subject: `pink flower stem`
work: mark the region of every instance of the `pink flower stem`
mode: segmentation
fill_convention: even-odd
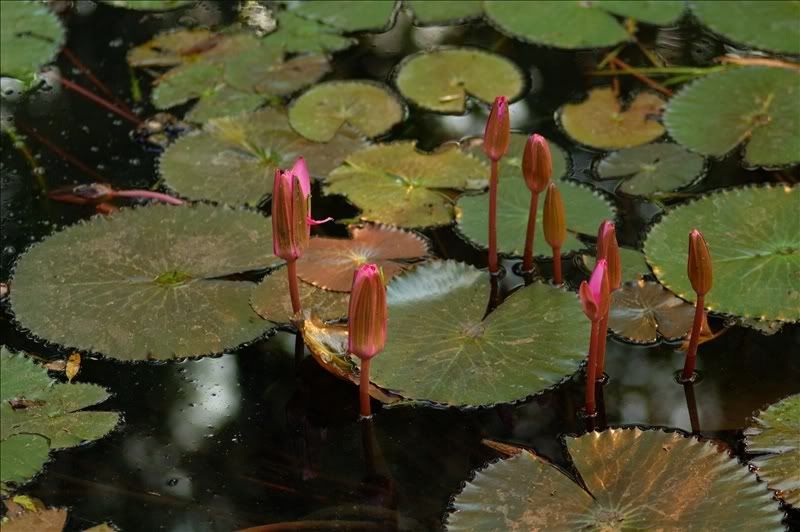
[[[489,247],[488,266],[491,274],[498,274],[499,268],[497,250],[497,231],[496,227],[497,207],[498,171],[498,161],[491,160],[491,173],[489,185]]]
[[[360,395],[360,414],[362,418],[371,418],[371,405],[369,393],[369,387],[370,383],[369,374],[370,363],[371,359],[361,359],[359,397]]]
[[[698,295],[696,303],[694,319],[691,332],[690,340],[686,355],[685,363],[681,377],[683,381],[691,381],[694,375],[696,363],[696,358],[704,313],[704,295]]]
[[[132,190],[117,190],[113,191],[112,196],[117,197],[122,197],[146,199],[152,199],[174,205],[183,205],[184,201],[166,194],[147,190],[141,190],[136,189]]]
[[[289,285],[291,301],[293,313],[295,315],[301,311],[301,307],[298,280],[296,270],[296,260],[289,260],[287,263],[287,270]]]
[[[522,273],[531,273],[533,270],[533,252],[535,231],[536,219],[538,204],[538,193],[532,193],[526,237],[526,242],[524,251]]]
[[[593,321],[591,327],[590,346],[587,364],[587,375],[585,392],[586,414],[593,417],[596,413],[595,387],[597,363],[596,358],[600,325],[600,321]]]
[[[554,282],[557,286],[562,284],[562,276],[561,259],[560,248],[553,247],[553,270]]]
[[[599,334],[597,352],[597,360],[596,367],[597,365],[596,378],[598,382],[602,382],[604,379],[604,371],[606,347],[608,330],[608,316],[607,314],[599,321]]]
[[[120,100],[116,97],[110,89],[98,79],[94,75],[88,67],[87,67],[74,55],[70,49],[64,47],[62,50],[62,54],[87,77],[92,84],[102,91],[107,96],[113,100],[119,108],[133,115],[132,111]]]
[[[142,123],[139,118],[132,114],[119,108],[119,107],[98,96],[79,85],[69,80],[62,77],[59,77],[60,82],[67,88],[100,105],[110,111],[138,126]]]

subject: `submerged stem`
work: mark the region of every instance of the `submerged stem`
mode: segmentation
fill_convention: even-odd
[[[526,240],[523,261],[523,265],[522,269],[523,273],[530,273],[533,269],[533,254],[535,231],[536,219],[538,204],[538,193],[532,193],[526,236]]]
[[[296,260],[289,260],[287,263],[287,272],[289,284],[291,302],[292,306],[293,314],[298,314],[301,310],[301,305],[300,301],[298,280],[296,270]]]
[[[494,274],[498,273],[499,269],[497,250],[497,234],[496,227],[497,205],[498,173],[498,161],[491,160],[491,170],[489,194],[489,235],[488,239],[489,243],[489,248],[488,265],[490,273]]]
[[[695,312],[689,343],[687,350],[684,368],[682,374],[682,381],[690,381],[693,377],[695,371],[697,350],[700,336],[704,313],[704,295],[698,295],[696,303]]]
[[[367,418],[371,417],[371,406],[369,392],[369,387],[370,383],[369,374],[370,363],[371,359],[367,358],[361,360],[359,393],[360,401],[360,414],[362,418]]]
[[[131,122],[137,126],[141,124],[141,120],[134,115],[120,108],[116,105],[95,94],[79,85],[63,77],[58,77],[63,86],[89,99],[121,117]]]

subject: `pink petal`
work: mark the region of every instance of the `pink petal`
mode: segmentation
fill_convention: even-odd
[[[603,276],[607,270],[607,261],[604,259],[600,259],[597,263],[591,275],[589,282],[589,287],[595,302],[600,302],[602,295],[602,284]]]
[[[291,170],[292,174],[298,177],[301,189],[305,198],[309,198],[311,191],[311,182],[310,175],[303,157],[299,157],[294,164]]]

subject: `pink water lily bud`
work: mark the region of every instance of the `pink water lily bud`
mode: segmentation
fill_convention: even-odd
[[[608,220],[606,220],[601,223],[598,233],[597,248],[597,259],[605,259],[608,264],[608,270],[609,284],[612,291],[621,287],[621,262],[619,248],[616,237],[615,228],[615,224]]]
[[[608,275],[608,266],[605,259],[600,259],[597,263],[588,283],[584,280],[579,289],[579,295],[584,312],[592,322],[596,322],[603,318],[608,313],[610,306],[610,291]]]
[[[272,211],[273,249],[275,255],[287,261],[294,261],[302,255],[310,240],[310,230],[308,222],[308,213],[309,201],[303,191],[300,178],[290,171],[276,170],[273,188]]]
[[[305,197],[308,198],[311,193],[311,178],[307,166],[303,157],[298,157],[291,169],[291,173],[297,177],[302,191]]]
[[[387,309],[386,292],[382,270],[376,264],[364,264],[355,272],[350,296],[348,316],[348,346],[349,352],[363,360],[370,359],[382,351],[385,345],[387,333]]]
[[[483,143],[483,149],[488,158],[494,161],[498,161],[504,156],[508,149],[510,138],[510,121],[507,98],[503,96],[498,96],[494,101],[485,128]]]
[[[523,153],[522,170],[526,185],[532,193],[538,194],[544,191],[550,181],[552,173],[552,158],[548,142],[544,137],[538,134],[533,134],[528,139]]]
[[[707,245],[701,232],[695,229],[690,232],[689,239],[689,247],[687,271],[691,284],[694,290],[698,295],[703,296],[712,288],[713,280],[711,257]]]

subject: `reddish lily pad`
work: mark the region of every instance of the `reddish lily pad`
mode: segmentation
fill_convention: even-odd
[[[678,340],[687,335],[692,326],[694,314],[694,306],[687,303],[670,292],[657,283],[641,280],[634,282],[626,283],[619,289],[612,292],[612,301],[609,317],[609,328],[616,334],[633,343],[654,343],[660,338],[670,341]]]

